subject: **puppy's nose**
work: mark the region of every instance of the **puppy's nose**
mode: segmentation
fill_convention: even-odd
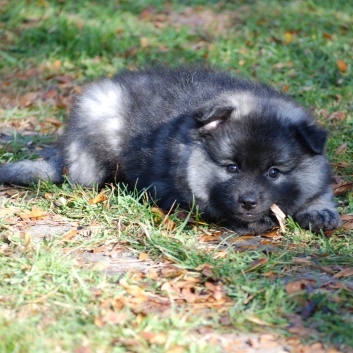
[[[247,193],[249,194],[245,194],[239,197],[238,201],[242,207],[243,208],[247,210],[250,210],[254,208],[258,205],[258,196],[253,193]]]

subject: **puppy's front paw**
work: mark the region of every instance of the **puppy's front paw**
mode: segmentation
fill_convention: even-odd
[[[314,231],[319,231],[320,229],[325,230],[330,230],[338,228],[341,224],[340,216],[336,210],[328,209],[323,209],[321,210],[307,210],[299,212],[295,215],[294,220],[299,223],[300,226],[307,229],[311,229]]]

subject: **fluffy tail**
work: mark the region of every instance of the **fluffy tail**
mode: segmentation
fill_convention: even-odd
[[[59,184],[63,182],[63,168],[64,164],[60,154],[53,156],[46,160],[26,160],[0,165],[0,183],[8,183],[22,185],[40,181],[39,180],[51,181],[56,184]]]

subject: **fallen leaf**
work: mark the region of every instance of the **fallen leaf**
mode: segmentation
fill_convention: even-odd
[[[102,246],[97,247],[91,250],[93,251],[91,252],[96,253],[107,252],[107,246],[104,245]]]
[[[293,39],[293,35],[292,33],[287,31],[287,32],[284,33],[284,43],[288,45],[289,44],[291,43]]]
[[[333,187],[334,191],[334,195],[337,196],[344,194],[344,193],[353,189],[353,183],[348,183],[344,181],[341,182],[336,184],[335,183]]]
[[[347,72],[348,68],[348,66],[345,61],[344,61],[340,59],[337,60],[337,65],[339,69],[342,72],[340,73],[344,73]]]
[[[186,346],[176,345],[166,351],[166,353],[184,353],[186,350]]]
[[[291,282],[286,285],[285,287],[286,291],[289,295],[298,293],[306,289],[306,284],[310,281],[308,280],[299,280],[297,281]]]
[[[334,275],[333,277],[336,278],[344,277],[353,276],[353,267],[349,268],[345,268],[347,269],[342,270]]]
[[[109,198],[102,193],[100,193],[94,198],[89,200],[89,204],[94,204],[101,203],[107,200]]]
[[[31,241],[31,233],[27,231],[24,233],[25,247],[27,249]]]
[[[217,241],[218,243],[221,239],[219,237],[211,235],[203,235],[201,236],[200,236],[198,240],[200,241],[198,242],[212,242]]]
[[[119,324],[120,325],[127,321],[127,320],[129,316],[127,313],[121,312],[115,312],[114,310],[110,309],[104,309],[101,314],[97,317],[96,317],[94,321],[95,325],[99,327],[103,327],[109,324],[115,325]]]
[[[74,78],[72,76],[66,75],[59,75],[54,78],[60,83],[68,83],[72,82]]]
[[[1,208],[0,211],[0,216],[12,214],[15,214],[22,210],[19,208],[14,207],[10,207],[8,208]]]
[[[337,155],[341,155],[346,153],[347,152],[347,148],[348,144],[349,143],[346,142],[342,143],[339,147],[335,149],[334,153]]]
[[[254,269],[268,262],[268,258],[261,258],[263,259],[258,259],[249,263],[248,266],[248,268],[244,271],[247,272],[252,271]]]
[[[167,334],[164,332],[157,333],[149,332],[143,332],[140,334],[152,344],[162,345],[163,344],[167,341]]]
[[[77,229],[72,229],[68,231],[63,235],[62,239],[65,241],[68,241],[75,237],[78,234]]]
[[[39,97],[39,93],[37,92],[28,92],[20,98],[20,103],[21,107],[28,107],[34,105],[35,102],[37,101]]]
[[[342,111],[336,111],[332,113],[327,117],[327,120],[332,121],[330,120],[345,121],[346,119],[346,113]]]
[[[123,278],[124,279],[120,279],[119,284],[123,287],[124,287],[127,292],[133,296],[138,297],[142,297],[147,300],[147,296],[145,294],[145,293],[144,289],[136,285],[130,285],[127,281],[127,280]]]
[[[141,37],[140,40],[140,44],[143,49],[145,49],[149,46],[149,42],[147,38],[145,37]]]
[[[33,207],[32,210],[33,211],[22,213],[19,214],[20,218],[24,219],[22,220],[36,219],[40,219],[44,217],[47,213],[37,208]]]
[[[279,223],[282,234],[286,232],[286,228],[284,222],[286,216],[280,208],[275,204],[274,203],[271,207],[271,210],[275,215]]]
[[[273,325],[257,317],[253,316],[249,316],[248,318],[247,316],[247,320],[256,324],[264,326],[273,326]]]
[[[57,127],[61,127],[63,124],[63,122],[57,119],[53,118],[46,118],[45,121]]]
[[[147,260],[149,259],[149,255],[147,253],[141,252],[139,255],[139,260],[142,261]]]
[[[190,212],[183,211],[179,211],[178,213],[177,211],[177,217],[182,220],[184,221],[185,220],[188,218],[188,222],[186,223],[191,224],[195,224],[196,222],[195,218],[191,216],[189,217]]]
[[[53,68],[56,70],[59,70],[61,66],[61,62],[58,58],[58,60],[55,60],[53,64]]]
[[[279,238],[283,236],[279,234],[278,229],[280,228],[276,227],[270,232],[261,234],[262,237],[271,238],[279,237]]]
[[[341,220],[344,221],[353,222],[353,214],[345,214],[341,215]]]

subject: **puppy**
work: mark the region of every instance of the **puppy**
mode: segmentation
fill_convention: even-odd
[[[250,82],[225,73],[206,69],[171,69],[159,68],[133,72],[125,71],[110,79],[104,79],[90,85],[75,102],[59,147],[61,152],[48,160],[26,161],[4,164],[0,168],[0,183],[25,184],[43,179],[58,183],[63,181],[63,167],[71,181],[89,187],[95,184],[102,185],[106,182],[124,182],[132,189],[136,187],[140,190],[148,189],[160,207],[169,209],[175,202],[185,209],[195,205],[206,219],[222,223],[240,233],[262,233],[277,224],[270,207],[274,203],[303,227],[315,230],[336,228],[341,222],[333,201],[330,167],[324,153],[326,133],[315,121],[309,112],[286,96],[264,84]]]

